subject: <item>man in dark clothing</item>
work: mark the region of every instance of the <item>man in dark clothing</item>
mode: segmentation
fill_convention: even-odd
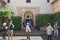
[[[1,27],[2,35],[2,39],[5,40],[6,40],[6,32],[7,30],[6,23],[3,23],[3,26]]]

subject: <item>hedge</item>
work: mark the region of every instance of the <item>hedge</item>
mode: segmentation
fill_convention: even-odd
[[[40,14],[36,15],[36,27],[40,28],[38,27],[43,27],[48,24],[46,23],[49,23],[49,21],[52,25],[53,26],[55,22],[58,22],[59,26],[60,24],[60,12],[57,12],[53,14]],[[14,17],[13,15],[12,19],[14,26],[15,24],[15,28],[16,32],[17,30],[21,30],[21,20],[22,22],[21,17]]]
[[[53,24],[56,22],[58,22],[59,26],[60,24],[60,12],[57,12],[53,14],[40,14],[36,15],[36,26],[38,27],[42,27],[46,25],[48,24],[46,23],[51,23],[53,27]]]
[[[48,25],[46,24],[50,22],[52,25],[52,27],[54,23],[57,22],[58,22],[59,26],[60,24],[60,12],[57,12],[53,14],[40,14],[36,15],[36,27],[45,27],[43,26]],[[18,17],[13,16],[12,19],[12,21],[15,27],[14,30],[16,31],[21,30],[21,20],[22,22],[21,17],[17,16]],[[0,21],[1,21],[1,20],[0,19]],[[0,25],[1,25],[1,24],[0,23]]]
[[[17,16],[19,17],[14,17],[13,15],[12,20],[12,21],[14,25],[14,30],[16,31],[21,30],[21,17]]]
[[[60,24],[60,12],[56,12],[54,16],[55,16],[54,19],[54,21],[58,22],[59,26]]]

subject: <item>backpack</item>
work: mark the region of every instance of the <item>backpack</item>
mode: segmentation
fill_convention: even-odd
[[[13,25],[11,24],[10,23],[8,29],[11,30],[13,30]]]

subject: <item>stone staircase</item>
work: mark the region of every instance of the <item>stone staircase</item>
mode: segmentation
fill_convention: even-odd
[[[46,31],[33,31],[29,34],[31,34],[31,36],[35,36],[46,35]],[[26,32],[24,31],[14,31],[14,36],[26,36]]]
[[[41,30],[43,31],[32,30],[31,34],[30,32],[31,36],[35,36],[46,35],[46,31]],[[24,31],[14,31],[13,35],[16,36],[26,36],[26,32]],[[0,37],[2,33],[0,31]]]

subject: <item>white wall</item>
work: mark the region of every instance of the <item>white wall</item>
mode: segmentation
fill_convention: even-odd
[[[25,6],[25,7],[29,6],[34,7],[35,6],[36,7],[40,7],[40,13],[44,13],[42,14],[47,13],[48,13],[52,12],[50,3],[47,3],[47,0],[31,0],[31,3],[26,3],[26,0],[11,0],[11,2],[9,3],[7,3],[6,7],[10,9],[15,13],[19,13],[17,11],[17,7],[20,6]]]
[[[54,12],[59,12],[60,11],[60,7],[59,7],[55,9]]]

